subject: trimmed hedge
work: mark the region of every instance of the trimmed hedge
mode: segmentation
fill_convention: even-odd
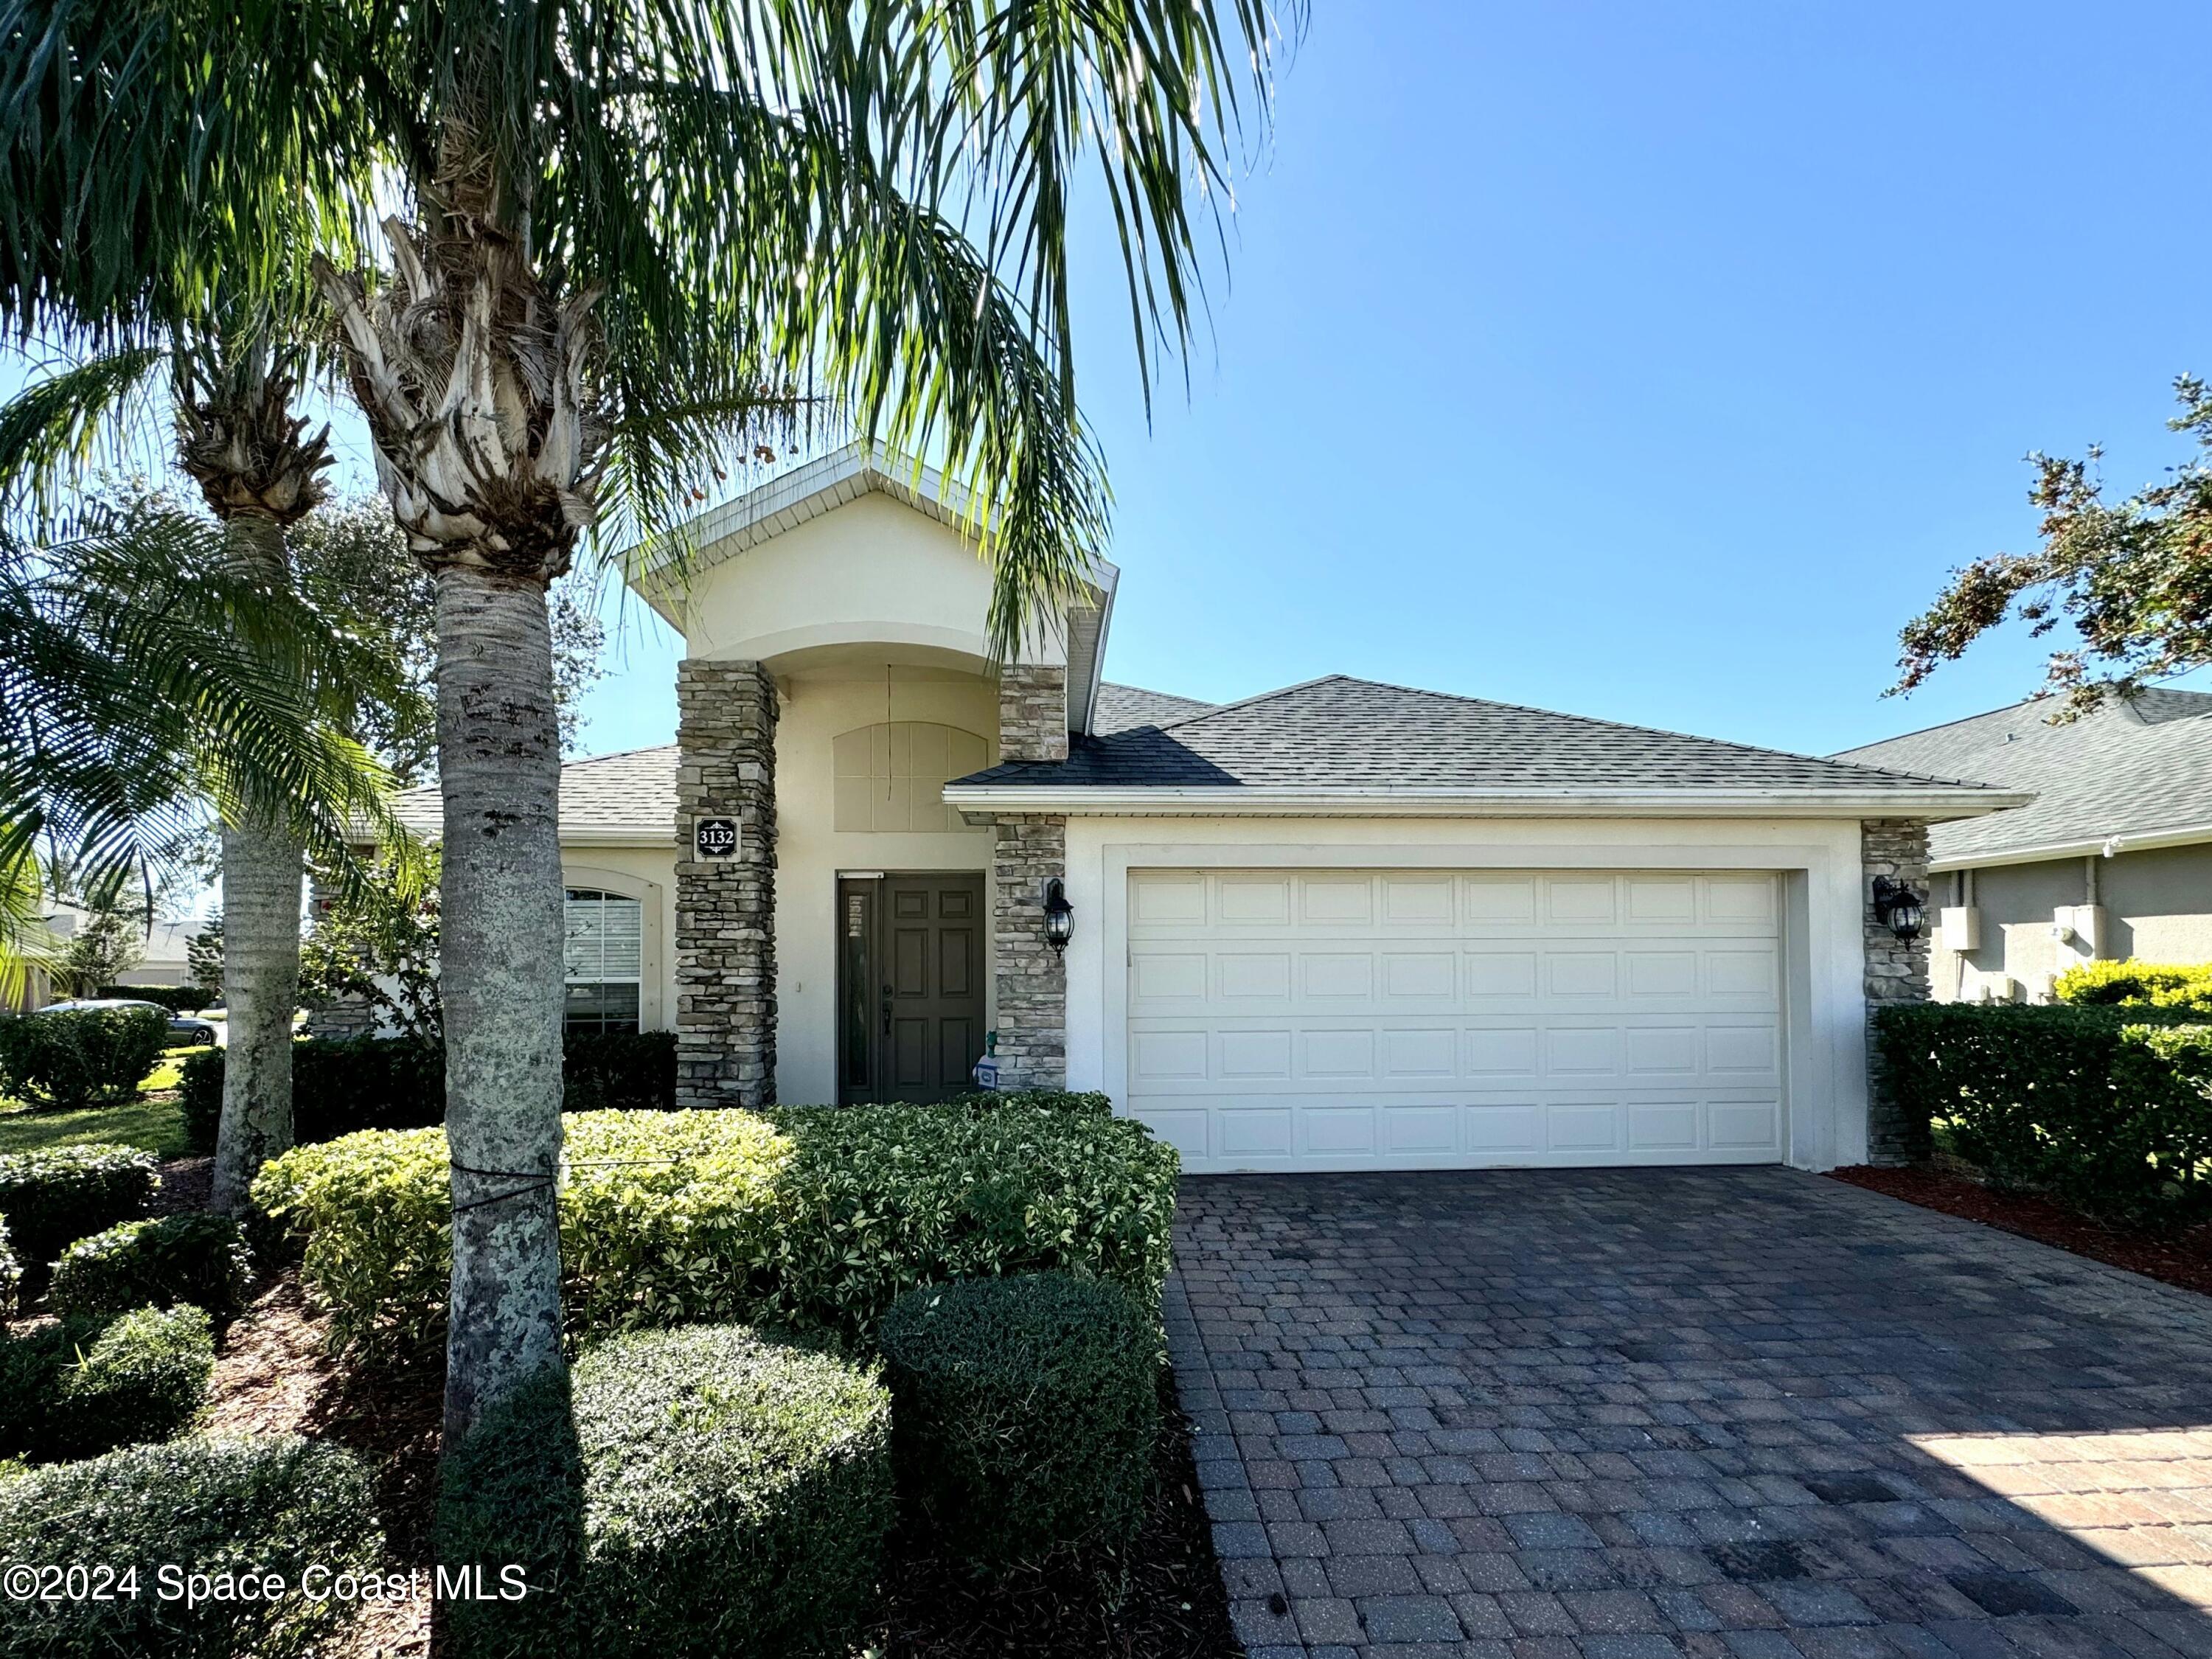
[[[567,1119],[566,1172],[558,1196],[568,1326],[580,1334],[692,1322],[741,1321],[862,1339],[899,1295],[921,1283],[1055,1268],[1112,1280],[1155,1310],[1169,1261],[1178,1158],[1135,1121],[1037,1107],[870,1107],[577,1115]],[[304,1236],[303,1279],[333,1315],[335,1336],[371,1348],[422,1349],[443,1339],[450,1253],[447,1152],[442,1130],[356,1135],[290,1151],[265,1166],[252,1188],[256,1203]]]
[[[170,1439],[191,1429],[205,1407],[214,1360],[212,1329],[207,1315],[198,1308],[181,1306],[167,1311],[145,1307],[110,1320],[70,1318],[0,1340],[0,1455],[41,1462],[94,1456],[120,1445]]]
[[[2167,1011],[2140,1008],[1921,1004],[1886,1006],[1875,1017],[1887,1084],[1902,1109],[1930,1124],[1937,1140],[2006,1186],[2037,1190],[2085,1212],[2134,1225],[2185,1224],[2212,1211],[2212,1025],[2180,1023]]]
[[[181,1303],[195,1304],[222,1322],[241,1310],[252,1279],[252,1262],[240,1226],[228,1218],[195,1212],[125,1222],[70,1244],[54,1265],[48,1297],[53,1310],[64,1315],[111,1313],[149,1304],[165,1308]]]
[[[137,1572],[137,1597],[14,1601],[0,1645],[9,1659],[110,1659],[123,1653],[157,1659],[301,1659],[359,1605],[292,1593],[266,1600],[161,1600],[155,1575],[165,1564],[206,1575],[280,1573],[295,1592],[310,1565],[329,1567],[331,1576],[375,1572],[383,1550],[368,1472],[354,1455],[336,1446],[289,1436],[193,1440],[130,1449],[88,1462],[33,1471],[0,1486],[0,1559],[20,1562],[100,1565]]]
[[[16,1253],[35,1273],[52,1261],[66,1245],[127,1219],[144,1215],[156,1187],[155,1157],[151,1152],[106,1144],[76,1144],[0,1156],[0,1213],[7,1216]]]
[[[101,999],[135,1000],[154,1003],[175,1014],[197,1015],[206,1007],[222,1002],[220,992],[211,992],[198,986],[133,986],[116,985],[100,988],[95,994]]]
[[[931,1285],[907,1293],[885,1315],[876,1332],[894,1401],[894,1447],[901,1501],[910,1524],[946,1552],[986,1565],[1039,1560],[1071,1547],[1126,1545],[1141,1521],[1158,1419],[1158,1372],[1164,1358],[1156,1321],[1115,1285],[1052,1273]]]
[[[153,1009],[94,1009],[0,1017],[0,1092],[46,1109],[73,1109],[130,1100],[165,1052],[168,1039],[167,1017]]]
[[[2212,964],[2160,964],[2130,960],[2083,963],[2068,969],[2056,977],[2052,991],[2061,1002],[2078,1006],[2123,1005],[2184,1010],[2212,1016]]]
[[[294,1047],[295,1138],[299,1144],[318,1143],[363,1130],[415,1128],[439,1124],[444,1117],[445,1059],[442,1043],[418,1039],[366,1037],[343,1040],[306,1039]],[[675,1103],[675,1036],[672,1031],[639,1033],[573,1033],[564,1039],[564,1110],[668,1109]],[[187,1140],[198,1152],[212,1152],[221,1113],[224,1060],[222,1050],[209,1050],[187,1056],[182,1063],[178,1097]]]
[[[894,1510],[889,1396],[873,1372],[823,1352],[771,1342],[741,1327],[696,1326],[624,1336],[586,1353],[567,1382],[545,1382],[490,1413],[446,1462],[441,1496],[438,1554],[447,1568],[524,1563],[535,1593],[514,1604],[453,1601],[447,1607],[454,1652],[469,1659],[581,1652],[600,1656],[842,1655],[870,1605]]]

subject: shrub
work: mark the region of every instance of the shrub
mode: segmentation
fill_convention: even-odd
[[[48,1109],[75,1109],[134,1098],[143,1080],[161,1058],[167,1042],[167,1018],[154,1009],[97,1009],[42,1013],[0,1018],[0,1091]]]
[[[368,1472],[350,1452],[286,1435],[234,1440],[197,1439],[118,1451],[93,1461],[33,1471],[0,1486],[0,1560],[104,1565],[137,1575],[136,1597],[17,1601],[11,1609],[0,1653],[42,1659],[102,1659],[125,1653],[155,1659],[292,1659],[307,1653],[357,1605],[289,1594],[268,1600],[162,1600],[155,1592],[159,1568],[172,1563],[199,1574],[281,1573],[295,1589],[310,1565],[327,1567],[332,1575],[374,1572],[383,1548]]]
[[[162,1310],[145,1307],[109,1320],[71,1318],[0,1340],[0,1380],[7,1383],[0,1414],[0,1455],[21,1455],[39,1462],[96,1455],[119,1445],[169,1439],[190,1429],[204,1409],[214,1360],[212,1330],[206,1313],[189,1306]]]
[[[2061,974],[2053,981],[2053,991],[2061,1002],[2078,1006],[2124,1005],[2179,1009],[2212,1016],[2212,964],[2162,964],[2129,960],[2081,963]]]
[[[240,1227],[229,1218],[205,1213],[187,1213],[125,1222],[70,1244],[54,1265],[48,1300],[57,1314],[113,1313],[148,1304],[166,1308],[180,1303],[196,1304],[220,1322],[234,1316],[243,1306],[252,1280],[252,1264]]]
[[[0,1156],[0,1214],[7,1215],[18,1255],[36,1271],[72,1242],[144,1213],[155,1188],[155,1160],[152,1152],[114,1145],[78,1144]]]
[[[295,1138],[299,1144],[319,1143],[366,1129],[402,1129],[438,1125],[444,1117],[445,1054],[441,1042],[412,1037],[310,1039],[295,1044]],[[564,1038],[564,1110],[668,1109],[674,1104],[675,1037],[666,1033],[574,1033]],[[218,1049],[188,1055],[180,1066],[179,1103],[187,1139],[199,1152],[213,1150],[221,1109],[225,1055]]]
[[[764,1340],[742,1327],[696,1326],[622,1337],[586,1354],[566,1386],[549,1382],[493,1412],[447,1462],[441,1497],[438,1553],[447,1567],[522,1562],[540,1594],[508,1604],[453,1601],[447,1609],[456,1651],[469,1657],[572,1651],[611,1656],[772,1656],[843,1653],[871,1599],[893,1511],[889,1397],[873,1373],[831,1355]]]
[[[154,1003],[173,1013],[194,1015],[220,1000],[220,994],[197,986],[135,986],[112,985],[100,988],[94,994],[100,999],[134,1000]]]
[[[21,1264],[14,1250],[4,1214],[0,1214],[0,1322],[12,1318],[19,1309],[19,1293],[22,1276]]]
[[[2084,1212],[2138,1225],[2186,1223],[2212,1208],[2212,1026],[2180,1023],[2164,1011],[2088,1006],[2025,1007],[1895,1004],[1879,1012],[1877,1028],[1887,1087],[1913,1120],[1929,1122],[1940,1140],[2002,1185],[2039,1190]]]
[[[1103,1118],[1112,1116],[1111,1098],[1103,1092],[1029,1089],[1014,1091],[973,1092],[958,1097],[955,1103],[972,1111],[1000,1109],[1008,1106],[1050,1109]]]
[[[1056,1268],[1114,1280],[1153,1310],[1169,1264],[1177,1157],[1135,1121],[1041,1109],[885,1106],[779,1110],[578,1114],[567,1121],[567,1170],[559,1194],[567,1316],[579,1333],[735,1320],[861,1338],[905,1290],[948,1279]],[[289,1152],[266,1166],[254,1185],[255,1201],[305,1236],[304,1279],[334,1315],[334,1334],[369,1346],[429,1345],[442,1333],[449,1266],[447,1155],[442,1130],[352,1136]]]
[[[985,1564],[1036,1560],[1072,1546],[1126,1544],[1141,1518],[1157,1422],[1161,1342],[1154,1318],[1115,1285],[1053,1273],[930,1285],[905,1294],[883,1318],[877,1333],[894,1400],[894,1444],[901,1501],[911,1523],[949,1553]]]

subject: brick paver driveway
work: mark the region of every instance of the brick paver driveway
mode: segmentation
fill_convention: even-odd
[[[2157,1659],[2212,1652],[2212,1300],[1827,1180],[1792,1171],[1690,1170],[1190,1179],[1185,1184],[1168,1312],[1171,1342],[1239,1629],[1255,1658],[1473,1653],[1493,1659]]]

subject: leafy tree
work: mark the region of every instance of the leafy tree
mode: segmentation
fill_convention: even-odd
[[[313,1009],[349,1002],[410,1036],[440,1040],[443,1031],[440,990],[439,917],[436,893],[372,881],[351,894],[339,894],[302,946],[302,1004]]]
[[[210,1002],[220,1002],[222,997],[222,918],[218,911],[202,930],[187,937],[186,957],[191,984],[208,994]]]
[[[1893,693],[1909,692],[2010,616],[2027,621],[2039,637],[2069,623],[2079,635],[2080,646],[2051,653],[2041,695],[2060,697],[2058,718],[2073,718],[2113,697],[2130,697],[2147,684],[2212,663],[2212,395],[2203,380],[2185,374],[2174,382],[2181,412],[2167,422],[2169,429],[2193,434],[2197,452],[2160,481],[2118,502],[2107,501],[2098,469],[2101,451],[2093,447],[2083,459],[2030,455],[2037,477],[2028,499],[2041,512],[2040,547],[2033,553],[1991,555],[1956,571],[1934,604],[1901,631],[1900,674]]]
[[[100,988],[112,984],[143,958],[143,918],[131,915],[118,908],[104,908],[87,912],[82,922],[68,937],[60,956],[58,977],[72,997],[96,996]]]
[[[219,259],[216,231],[297,199],[315,216],[381,200],[389,266],[372,273],[340,252],[317,268],[395,520],[434,579],[444,830],[441,915],[454,1218],[446,1423],[453,1432],[561,1360],[554,1185],[560,1156],[562,897],[556,817],[559,756],[547,589],[583,554],[684,575],[683,521],[726,462],[825,410],[866,439],[928,454],[968,489],[995,578],[989,623],[999,653],[1011,655],[1048,605],[1073,596],[1107,542],[1105,482],[1076,410],[1066,244],[1076,193],[1091,191],[1119,236],[1132,325],[1148,386],[1160,351],[1181,348],[1200,297],[1207,215],[1228,196],[1230,155],[1243,118],[1264,112],[1279,33],[1265,0],[1145,0],[1118,6],[1002,6],[994,0],[392,0],[374,6],[19,0],[27,21],[0,42],[0,121],[15,190],[0,190],[0,290],[11,259],[95,306],[129,309],[150,282],[183,295]],[[149,277],[131,255],[146,244],[190,252]],[[390,162],[388,189],[367,176],[370,157]]]

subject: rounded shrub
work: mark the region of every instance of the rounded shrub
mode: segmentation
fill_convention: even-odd
[[[1056,1272],[929,1285],[903,1296],[882,1319],[877,1333],[894,1400],[895,1455],[902,1505],[910,1520],[949,1553],[985,1565],[1037,1559],[1067,1547],[1126,1543],[1140,1520],[1157,1425],[1161,1338],[1151,1315],[1115,1285]]]
[[[0,1214],[7,1215],[15,1249],[25,1264],[34,1267],[52,1261],[67,1244],[122,1221],[144,1215],[156,1186],[155,1159],[151,1152],[108,1144],[79,1144],[0,1155]]]
[[[0,1340],[0,1454],[40,1462],[94,1456],[121,1445],[171,1439],[195,1426],[205,1407],[214,1361],[212,1330],[204,1311],[181,1305],[168,1310],[143,1308],[112,1319],[69,1319]]]
[[[0,1091],[44,1107],[70,1109],[133,1098],[142,1082],[160,1060],[167,1042],[167,1020],[157,1009],[138,1008],[70,1011],[0,1018]]]
[[[740,1326],[697,1326],[623,1336],[585,1355],[567,1382],[540,1385],[493,1412],[447,1459],[440,1505],[439,1559],[448,1571],[481,1566],[493,1583],[501,1564],[524,1563],[534,1592],[518,1602],[455,1601],[447,1607],[454,1651],[472,1659],[568,1649],[608,1659],[619,1656],[791,1656],[841,1653],[869,1607],[894,1510],[888,1395],[872,1371],[825,1352],[769,1340]]]
[[[294,1659],[312,1650],[357,1604],[297,1593],[308,1567],[328,1567],[331,1576],[374,1571],[383,1550],[368,1470],[344,1449],[289,1436],[192,1440],[129,1449],[90,1461],[35,1470],[0,1483],[0,1559],[14,1562],[98,1564],[137,1575],[136,1597],[15,1601],[0,1628],[0,1655],[41,1659],[106,1659],[122,1653],[156,1659]],[[164,1600],[155,1592],[159,1569],[171,1563],[193,1574],[282,1574],[292,1592],[267,1600]]]
[[[142,1306],[197,1305],[219,1322],[234,1317],[244,1304],[252,1280],[252,1261],[240,1224],[227,1218],[198,1212],[125,1222],[70,1244],[55,1262],[47,1297],[55,1312],[65,1315],[112,1313]]]

